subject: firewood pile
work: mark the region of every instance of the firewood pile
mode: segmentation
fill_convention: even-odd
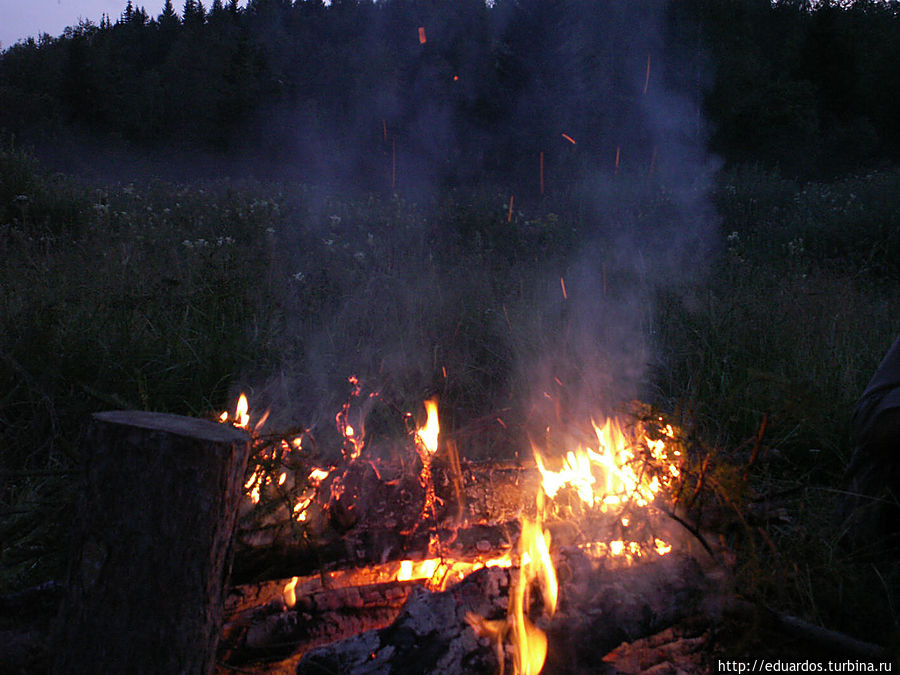
[[[219,651],[219,673],[237,669],[268,673],[363,672],[521,672],[510,644],[507,612],[517,580],[514,560],[523,520],[545,515],[542,528],[552,543],[552,556],[559,587],[559,607],[552,616],[545,611],[543,591],[533,590],[526,615],[548,638],[545,672],[583,672],[624,642],[656,634],[694,613],[711,587],[694,554],[710,562],[709,554],[659,508],[633,508],[629,503],[606,514],[585,504],[566,488],[542,506],[533,497],[541,491],[543,473],[534,460],[461,463],[453,451],[435,455],[429,466],[430,484],[422,479],[425,458],[413,456],[391,463],[364,453],[330,470],[306,500],[300,525],[288,499],[263,513],[262,524],[248,510],[237,534],[232,590],[226,602],[226,620]],[[680,541],[679,550],[665,555],[639,547],[636,541]],[[262,493],[285,494],[274,474]],[[631,547],[610,553],[610,541]]]
[[[727,551],[713,533],[724,519],[705,499],[707,460],[690,461],[670,426],[636,440],[634,433],[595,424],[597,445],[553,459],[535,450],[532,460],[462,462],[450,441],[437,452],[437,436],[417,430],[404,450],[377,454],[359,442],[346,424],[343,460],[319,466],[297,438],[268,438],[209,422],[149,413],[97,414],[91,433],[80,531],[75,533],[68,580],[31,596],[0,598],[9,607],[60,605],[52,630],[9,633],[4,654],[9,663],[68,672],[112,672],[132,663],[149,672],[167,672],[186,663],[202,673],[459,673],[708,672],[714,650],[714,625],[726,615],[766,622],[805,641],[865,658],[877,658],[883,650],[780,614],[761,612],[723,589],[728,576]]]

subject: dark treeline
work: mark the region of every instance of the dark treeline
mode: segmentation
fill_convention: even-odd
[[[220,156],[259,156],[306,179],[343,177],[377,188],[414,177],[461,183],[486,174],[509,178],[534,177],[541,152],[556,176],[577,176],[582,170],[651,171],[656,161],[678,155],[667,151],[693,134],[728,163],[757,162],[795,175],[823,175],[899,158],[900,138],[900,3],[862,0],[840,4],[758,0],[501,0],[378,0],[251,0],[242,8],[235,0],[187,1],[178,9],[168,0],[157,17],[129,1],[120,18],[68,28],[62,36],[23,40],[0,54],[0,128],[28,139],[61,139],[75,131],[130,147],[203,150]]]

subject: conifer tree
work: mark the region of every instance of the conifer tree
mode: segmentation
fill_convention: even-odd
[[[162,11],[158,18],[158,22],[161,27],[170,27],[178,24],[179,20],[178,16],[173,7],[172,0],[166,0]]]

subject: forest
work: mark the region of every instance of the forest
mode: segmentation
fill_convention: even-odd
[[[366,187],[390,187],[384,165],[399,154],[411,175],[443,184],[465,184],[491,176],[504,180],[533,174],[534,159],[541,151],[560,179],[612,168],[649,167],[655,148],[666,145],[664,126],[650,120],[670,96],[684,98],[678,113],[693,117],[683,128],[727,164],[758,163],[797,177],[830,177],[860,166],[895,161],[900,151],[900,113],[895,93],[900,87],[900,12],[896,1],[825,2],[746,0],[611,1],[567,0],[430,1],[426,0],[337,1],[326,6],[319,0],[251,0],[246,4],[186,0],[180,12],[168,0],[158,14],[128,2],[120,16],[82,22],[57,37],[46,35],[7,46],[0,62],[0,129],[63,148],[73,132],[89,135],[91,144],[110,143],[145,149],[189,148],[222,156],[253,156],[294,173],[301,180],[341,178]]]

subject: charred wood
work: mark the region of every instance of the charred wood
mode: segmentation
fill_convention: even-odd
[[[247,663],[280,661],[292,656],[298,658],[312,648],[341,640],[371,629],[383,627],[393,622],[415,583],[411,582],[394,582],[332,589],[322,588],[297,594],[295,604],[288,606],[283,596],[274,599],[265,605],[241,612],[231,618],[223,633],[223,643],[219,653],[219,661],[228,665],[240,666]]]
[[[465,621],[468,612],[491,618],[502,618],[506,611],[506,599],[509,583],[509,570],[487,567],[472,574],[460,583],[445,592],[432,593],[420,587],[415,588],[395,621],[388,627],[363,633],[346,640],[310,651],[301,660],[297,668],[298,675],[329,673],[363,674],[370,673],[494,673],[499,669],[495,653],[489,641],[479,637]]]
[[[561,586],[560,607],[547,628],[549,648],[545,673],[583,673],[602,660],[605,655],[623,642],[629,642],[658,633],[696,612],[709,587],[707,580],[694,558],[673,556],[613,571],[598,570],[586,575],[575,575]]]
[[[584,556],[574,553],[561,563],[560,608],[551,620],[536,621],[547,632],[550,646],[544,673],[582,673],[596,667],[607,653],[624,641],[635,640],[658,632],[696,611],[708,585],[697,563],[689,558],[670,558],[618,570],[598,569]],[[503,620],[506,616],[511,572],[506,569],[490,568],[477,571],[452,588],[439,594],[415,589],[391,626],[361,634],[350,639],[310,651],[299,661],[297,675],[320,673],[368,673],[409,672],[422,673],[499,672],[498,654],[490,638],[479,636],[465,619],[468,612],[489,620]],[[505,651],[506,669],[511,668],[511,654]]]

